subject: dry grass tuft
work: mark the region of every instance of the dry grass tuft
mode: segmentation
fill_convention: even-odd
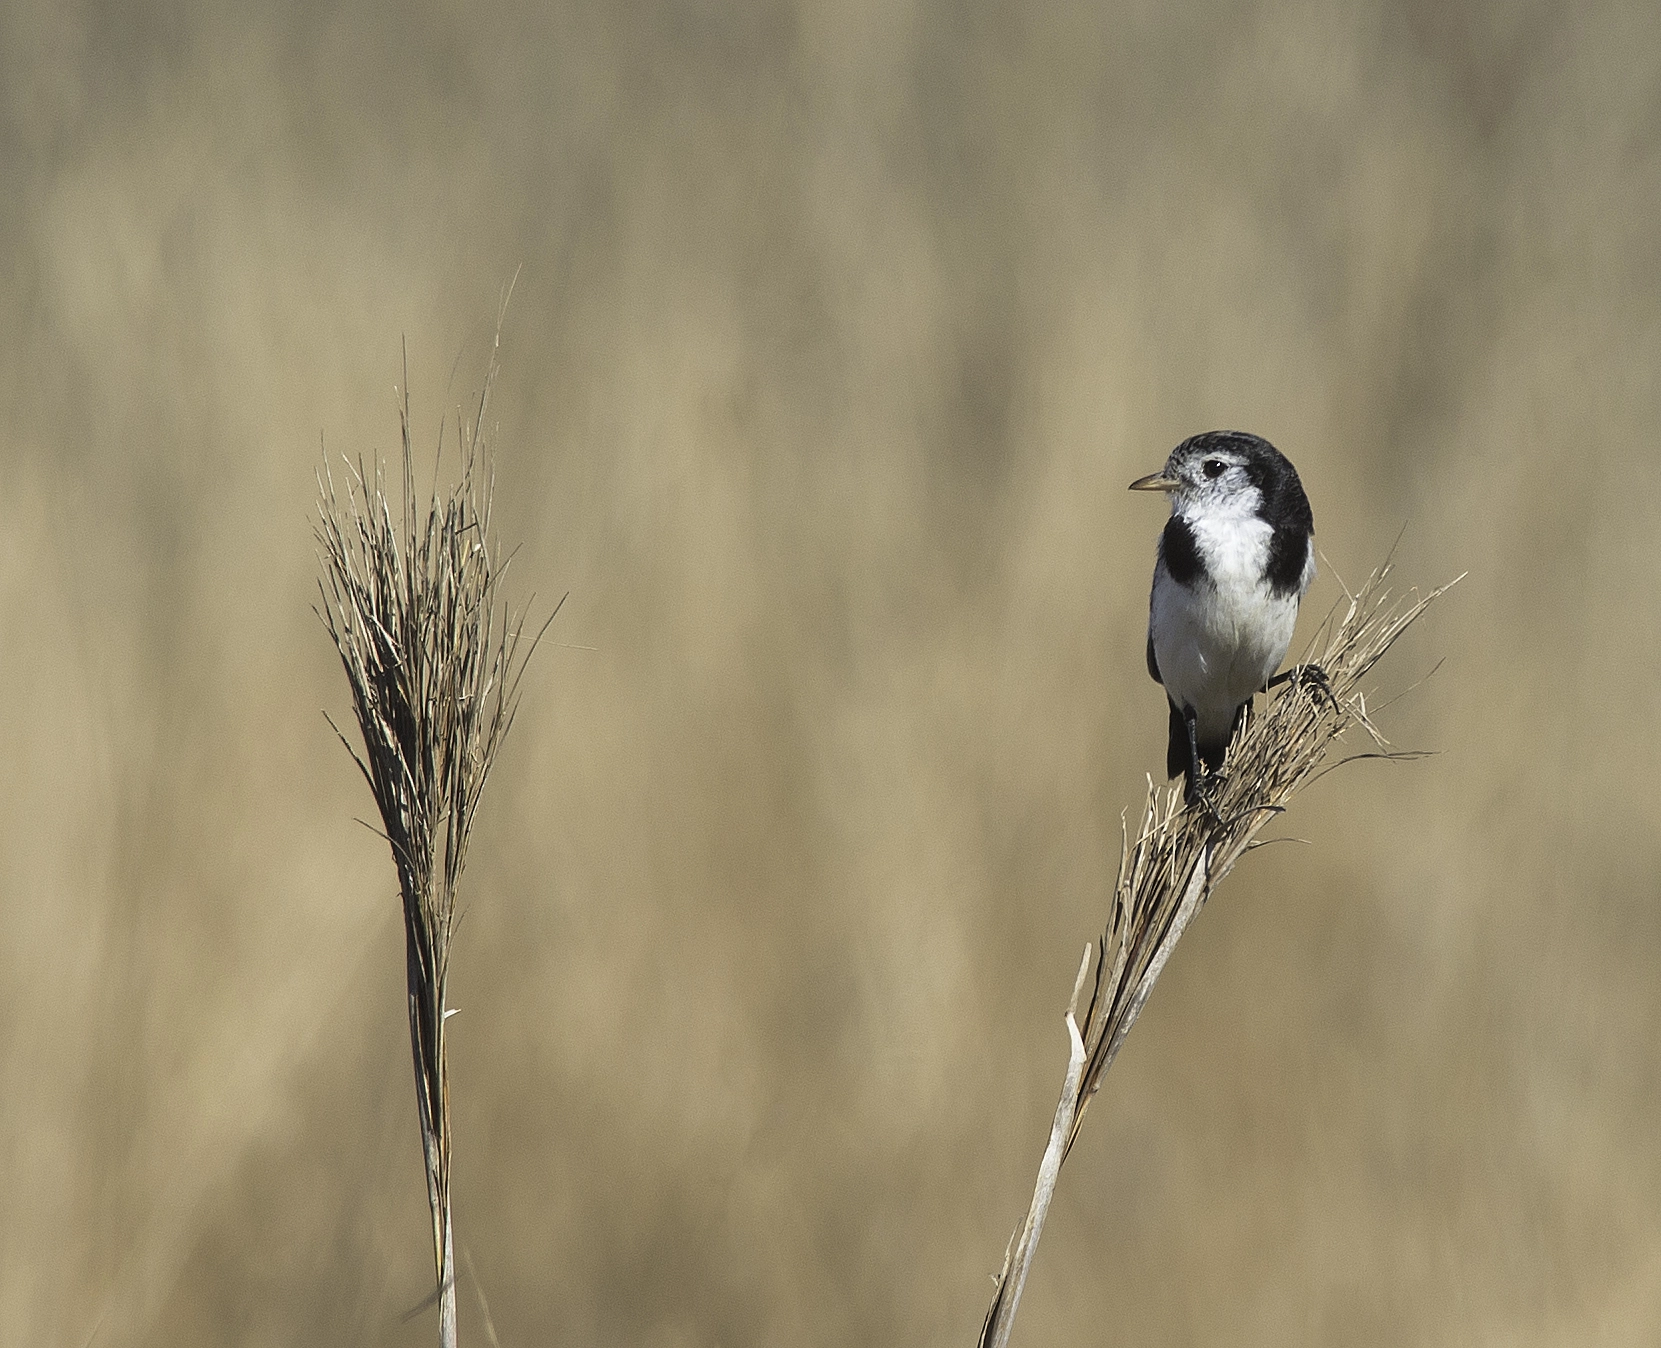
[[[1306,662],[1324,669],[1330,693],[1310,681],[1292,679],[1273,696],[1265,712],[1250,716],[1229,749],[1223,780],[1206,805],[1184,806],[1181,791],[1149,782],[1142,824],[1133,842],[1127,830],[1105,929],[1094,950],[1086,945],[1066,1020],[1071,1048],[1069,1065],[1030,1211],[1010,1245],[981,1334],[981,1348],[1001,1348],[1007,1341],[1061,1166],[1077,1137],[1083,1117],[1184,930],[1222,879],[1256,842],[1256,835],[1304,785],[1341,763],[1367,758],[1406,759],[1421,756],[1392,750],[1374,724],[1362,682],[1402,633],[1457,580],[1423,595],[1392,596],[1386,586],[1392,568],[1388,562],[1330,613],[1312,642]],[[1349,730],[1363,730],[1372,747],[1330,763],[1326,760]],[[1088,981],[1091,990],[1081,1020],[1078,1009]]]
[[[424,509],[416,497],[407,376],[401,405],[402,489],[395,503],[389,496],[383,466],[377,458],[372,476],[351,465],[343,496],[325,462],[320,477],[321,615],[344,666],[364,747],[361,754],[340,734],[374,795],[397,871],[405,920],[410,1029],[436,1263],[441,1345],[455,1345],[454,1259],[449,1194],[451,1144],[445,1045],[447,972],[457,893],[471,829],[486,780],[515,715],[520,680],[541,633],[524,642],[523,621],[510,615],[499,593],[509,563],[491,532],[493,477],[482,431],[497,367],[493,358],[472,422],[456,418],[459,478],[447,495],[437,489]]]

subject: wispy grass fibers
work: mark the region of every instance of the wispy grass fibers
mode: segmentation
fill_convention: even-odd
[[[459,882],[480,797],[516,711],[520,680],[539,637],[524,638],[523,619],[511,616],[500,594],[508,563],[490,529],[494,478],[482,431],[497,368],[493,357],[472,421],[457,415],[458,480],[446,493],[435,486],[425,506],[417,498],[407,380],[401,398],[402,482],[394,496],[378,456],[371,471],[346,463],[343,491],[325,459],[320,478],[321,616],[345,669],[362,743],[361,752],[335,727],[371,789],[396,866],[405,923],[409,1019],[436,1267],[441,1346],[454,1348],[456,1337],[455,1270],[450,1201],[451,1134],[445,1044],[447,973]]]

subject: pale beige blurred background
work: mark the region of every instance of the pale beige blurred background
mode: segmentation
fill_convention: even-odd
[[[344,681],[312,610],[318,451],[392,451],[403,337],[422,444],[481,377],[499,293],[520,266],[498,383],[499,521],[537,615],[569,589],[481,812],[452,972],[457,1231],[504,1345],[968,1345],[1029,1192],[1066,1056],[1060,1012],[1116,863],[1119,817],[1163,760],[1164,702],[1143,671],[1143,622],[1159,505],[1123,490],[1189,432],[1230,425],[1269,435],[1302,469],[1326,558],[1315,609],[1399,545],[1405,583],[1472,575],[1378,673],[1383,694],[1444,667],[1384,719],[1399,744],[1443,751],[1420,765],[1359,765],[1314,787],[1278,831],[1310,842],[1256,853],[1189,934],[1098,1102],[1066,1172],[1016,1332],[1036,1344],[1647,1344],[1661,1341],[1661,798],[1657,791],[1661,368],[1661,9],[1652,3],[1076,5],[648,1],[612,6],[18,4],[0,10],[0,1101],[0,1342],[19,1345],[430,1344],[432,1274],[407,1041],[394,876],[365,791],[320,713],[347,714]],[[463,1341],[486,1342],[472,1278],[463,1278]]]

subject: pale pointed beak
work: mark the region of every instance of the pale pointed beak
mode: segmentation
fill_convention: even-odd
[[[1181,480],[1165,476],[1162,471],[1139,478],[1128,485],[1131,491],[1156,491],[1173,492],[1179,490],[1185,485]]]

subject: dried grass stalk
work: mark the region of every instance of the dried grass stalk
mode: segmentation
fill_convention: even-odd
[[[401,404],[402,488],[392,499],[378,457],[371,475],[349,462],[343,495],[325,462],[319,476],[322,617],[342,661],[362,739],[362,754],[336,729],[372,791],[396,867],[404,912],[410,1029],[435,1257],[441,1346],[455,1348],[455,1272],[450,1210],[451,1137],[445,1043],[447,972],[458,885],[481,792],[516,712],[520,679],[542,633],[524,641],[522,618],[511,617],[499,593],[509,563],[490,530],[494,480],[482,430],[497,368],[494,356],[472,422],[456,417],[459,480],[423,508],[416,497],[407,375]]]
[[[1458,579],[1428,593],[1392,597],[1386,585],[1392,566],[1387,562],[1330,613],[1312,642],[1307,660],[1325,671],[1331,693],[1308,680],[1293,680],[1282,686],[1263,713],[1250,716],[1228,752],[1224,778],[1206,805],[1184,806],[1181,791],[1149,782],[1142,824],[1133,841],[1126,831],[1116,885],[1103,934],[1093,950],[1088,944],[1066,1016],[1071,1058],[1029,1214],[1011,1241],[980,1336],[981,1348],[1004,1348],[1062,1164],[1077,1137],[1083,1117],[1183,932],[1216,887],[1300,788],[1335,765],[1363,758],[1406,759],[1420,755],[1392,751],[1373,723],[1362,682],[1400,635]],[[1327,760],[1348,730],[1363,730],[1373,747],[1328,764]],[[1090,995],[1080,1018],[1079,1005],[1088,983]]]

